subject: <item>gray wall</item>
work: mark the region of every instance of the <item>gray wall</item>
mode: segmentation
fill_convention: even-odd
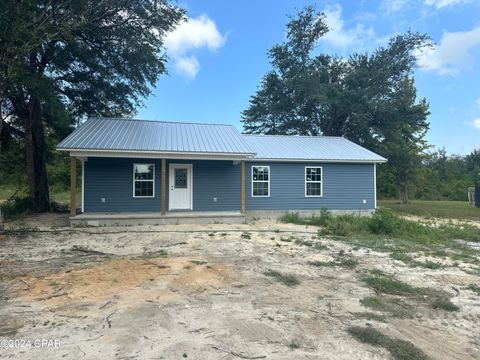
[[[374,177],[373,164],[308,164],[309,166],[323,166],[323,198],[306,198],[304,184],[304,163],[258,163],[246,162],[246,210],[286,210],[290,209],[301,210],[326,208],[335,209],[372,209],[374,205]],[[161,205],[161,161],[149,159],[97,158],[89,158],[85,165],[85,212],[159,212]],[[193,163],[193,211],[240,210],[240,165],[234,165],[232,161],[178,160],[167,160],[167,173],[169,163]],[[155,198],[133,198],[133,163],[151,163],[155,163]],[[254,164],[270,166],[270,198],[251,198],[251,166]],[[167,208],[168,206],[168,173],[167,175]],[[105,203],[101,203],[101,198],[105,198]]]

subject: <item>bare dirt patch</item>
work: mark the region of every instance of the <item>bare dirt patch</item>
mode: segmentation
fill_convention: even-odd
[[[268,221],[257,221],[242,225],[215,224],[202,226],[180,225],[114,228],[55,229],[51,232],[46,222],[41,229],[45,231],[9,237],[0,244],[0,333],[8,339],[60,339],[60,349],[30,348],[0,350],[2,357],[15,359],[62,358],[72,359],[149,358],[233,359],[244,358],[290,359],[390,359],[387,349],[359,342],[347,332],[350,326],[373,327],[387,336],[411,342],[432,359],[480,359],[480,297],[467,286],[479,282],[480,277],[462,271],[462,264],[434,269],[411,267],[382,253],[316,236],[316,228]],[[360,279],[376,269],[412,286],[432,288],[450,294],[452,303],[459,307],[458,311],[451,312],[426,306],[411,307],[409,316],[400,318],[362,306],[361,299],[379,295]],[[299,281],[284,283],[277,277],[264,275],[272,272],[291,276]]]
[[[203,266],[188,258],[177,258],[160,259],[156,258],[148,259],[116,259],[94,264],[86,268],[57,273],[18,277],[12,284],[11,291],[17,297],[27,302],[38,301],[44,301],[51,305],[74,304],[81,302],[94,303],[117,296],[128,296],[126,293],[151,282],[155,282],[157,288],[163,287],[162,291],[155,291],[154,300],[164,300],[190,293],[199,289],[214,288],[220,287],[230,272],[225,266]],[[153,292],[144,291],[146,297],[151,296]]]

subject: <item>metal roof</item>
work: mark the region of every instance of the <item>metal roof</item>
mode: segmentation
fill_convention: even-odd
[[[386,159],[342,137],[314,136],[260,135],[241,135],[233,125],[196,123],[172,122],[118,118],[90,118],[57,146],[58,150],[94,154],[105,153],[109,156],[117,155],[121,156],[127,152],[148,154],[155,153],[172,153],[168,156],[182,153],[186,156],[198,154],[209,157],[220,156],[254,158],[254,160],[293,161],[305,160],[310,161],[355,162],[384,162]]]
[[[243,137],[256,154],[255,160],[310,160],[348,162],[384,162],[386,159],[346,139],[342,137],[318,136],[300,136],[278,135],[243,135]]]
[[[160,121],[127,119],[123,118],[90,118],[57,146],[57,150],[81,150],[114,151],[173,152],[226,154],[248,154],[253,156],[254,153],[247,144],[244,138],[232,125],[196,123],[166,122]]]

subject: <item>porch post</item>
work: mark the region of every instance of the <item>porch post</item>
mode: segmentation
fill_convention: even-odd
[[[71,156],[70,161],[70,173],[71,177],[70,186],[70,213],[71,217],[76,215],[76,192],[77,192],[76,188],[77,182],[76,165],[76,158]]]
[[[161,215],[165,215],[166,211],[166,159],[162,159],[161,162]]]
[[[245,213],[245,160],[242,160],[241,163],[241,209],[241,213]]]

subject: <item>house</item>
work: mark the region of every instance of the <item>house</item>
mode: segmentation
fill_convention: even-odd
[[[376,207],[376,164],[386,162],[384,158],[342,137],[243,135],[230,125],[155,121],[115,118],[90,118],[57,146],[57,150],[70,152],[72,173],[71,190],[71,222],[104,223],[138,222],[161,223],[187,221],[244,221],[246,215],[281,214],[287,211],[317,211],[322,208],[338,211],[372,212]],[[82,176],[81,211],[76,212],[76,160],[81,162]]]

